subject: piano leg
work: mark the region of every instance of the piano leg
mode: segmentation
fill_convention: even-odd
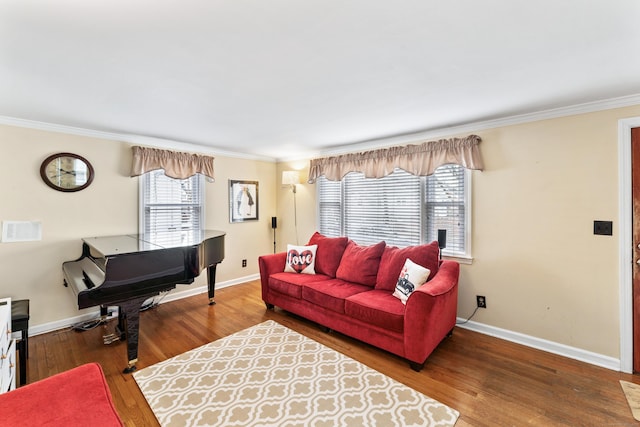
[[[144,302],[150,296],[146,296],[133,299],[119,303],[119,322],[116,330],[119,335],[120,333],[121,339],[126,336],[127,348],[128,364],[123,373],[132,373],[136,368],[135,364],[137,363],[138,357],[139,325],[140,308]]]
[[[207,268],[208,289],[209,305],[215,305],[214,297],[215,291],[216,264],[213,264]]]

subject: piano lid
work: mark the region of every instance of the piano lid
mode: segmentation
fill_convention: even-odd
[[[91,249],[106,257],[125,254],[145,252],[164,249],[197,245],[208,239],[224,236],[225,232],[213,230],[192,230],[188,231],[174,231],[161,233],[145,234],[135,234],[114,236],[92,237],[82,238],[82,241],[91,247]]]

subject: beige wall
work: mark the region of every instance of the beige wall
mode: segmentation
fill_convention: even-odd
[[[475,307],[475,294],[486,295],[488,308],[477,312],[474,321],[619,359],[618,191],[618,119],[640,116],[638,106],[472,132],[482,136],[481,148],[487,169],[473,174],[472,265],[462,265],[458,317],[467,318]],[[61,263],[79,256],[81,236],[133,233],[137,230],[138,179],[128,177],[130,149],[126,143],[0,125],[0,147],[2,151],[0,220],[42,220],[44,237],[41,242],[0,243],[0,279],[2,294],[16,298],[29,297],[32,301],[32,325],[73,317],[78,314],[71,292],[62,287]],[[207,184],[207,227],[227,231],[227,256],[218,269],[218,282],[231,281],[257,274],[257,256],[274,251],[270,216],[278,216],[277,251],[285,250],[287,242],[304,244],[317,228],[315,186],[307,183],[309,161],[274,163],[216,156],[216,182]],[[90,159],[96,170],[96,181],[85,191],[67,194],[53,191],[41,182],[38,171],[42,160],[57,151],[73,151]],[[230,224],[228,217],[228,179],[259,180],[260,221]],[[293,193],[280,185],[282,170],[301,170],[302,183],[296,188],[297,233],[293,216]],[[613,220],[614,236],[594,236],[593,220]],[[248,268],[241,268],[241,259],[249,260]],[[195,284],[205,284],[203,276]]]
[[[138,228],[138,178],[128,177],[131,160],[131,144],[102,139],[8,126],[0,126],[0,151],[2,155],[0,173],[0,221],[15,220],[42,221],[43,240],[34,242],[0,243],[0,295],[15,298],[29,298],[31,302],[31,327],[78,316],[77,302],[70,290],[63,287],[62,262],[79,258],[82,237],[136,233]],[[276,211],[274,187],[276,163],[225,157],[215,155],[216,182],[206,184],[206,227],[226,231],[226,257],[217,269],[217,283],[229,281],[258,274],[257,256],[272,251],[270,218]],[[40,164],[48,155],[62,151],[80,154],[91,162],[95,170],[95,181],[85,190],[75,193],[65,193],[54,191],[43,183],[39,175]],[[259,220],[233,224],[229,223],[228,179],[259,180]],[[190,286],[205,285],[207,276],[203,274]],[[246,268],[241,267],[241,259],[249,260]],[[176,290],[186,290],[187,286],[180,285]]]
[[[285,251],[287,244],[298,244],[303,245],[307,243],[310,237],[316,229],[317,217],[315,186],[307,183],[309,162],[308,160],[281,162],[277,164],[277,183],[276,187],[278,220],[277,251]],[[296,186],[295,199],[292,189],[288,186],[282,186],[282,171],[294,170],[299,172],[301,183]]]
[[[633,115],[640,115],[640,107],[548,120],[478,132],[482,139],[482,152],[487,170],[473,174],[473,265],[463,267],[462,272],[459,315],[468,317],[475,306],[475,294],[487,295],[488,309],[479,311],[474,320],[479,322],[605,355],[618,358],[620,337],[618,253],[618,119]],[[614,224],[614,236],[597,236],[593,234],[593,220],[611,220]]]
[[[458,317],[469,317],[476,306],[475,295],[487,296],[488,308],[477,312],[473,320],[491,326],[562,344],[618,359],[620,334],[618,252],[618,119],[640,116],[640,106],[636,106],[472,132],[482,136],[481,150],[487,170],[473,172],[472,187],[472,246],[473,264],[461,266]],[[305,216],[315,216],[315,186],[306,184],[298,189],[298,217],[303,209],[305,217],[298,231],[302,244],[314,232],[316,223]],[[593,236],[593,220],[611,220],[614,224],[614,236]],[[278,212],[284,216],[290,210],[282,208],[290,202],[288,193],[278,191]],[[294,169],[294,164],[281,165],[277,169]],[[306,182],[308,164],[303,167]]]

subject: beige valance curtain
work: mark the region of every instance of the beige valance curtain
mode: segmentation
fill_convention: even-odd
[[[150,171],[160,169],[164,169],[166,175],[172,178],[181,179],[186,179],[198,173],[200,173],[215,180],[214,171],[214,157],[196,154],[157,149],[137,146],[133,146],[133,159],[130,177],[138,176]]]
[[[443,139],[415,145],[399,146],[357,153],[352,153],[330,157],[314,159],[310,161],[309,183],[314,183],[317,178],[324,175],[327,179],[335,181],[340,180],[349,172],[362,172],[367,178],[379,178],[389,175],[397,167],[415,175],[422,176],[433,174],[436,168],[445,164],[458,164],[468,169],[483,170],[483,165],[479,149],[480,137],[476,135],[470,135],[464,138]]]

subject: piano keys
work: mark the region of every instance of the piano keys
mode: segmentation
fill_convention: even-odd
[[[82,238],[82,254],[78,260],[63,262],[64,285],[70,288],[77,299],[79,309],[95,306],[117,306],[119,309],[116,333],[120,338],[127,341],[128,366],[123,372],[128,373],[136,369],[138,354],[139,313],[141,305],[148,299],[175,288],[176,284],[191,284],[203,269],[207,269],[208,296],[210,305],[214,304],[216,266],[224,259],[224,242],[225,232],[208,230],[184,232],[180,231],[152,235],[128,235]]]

